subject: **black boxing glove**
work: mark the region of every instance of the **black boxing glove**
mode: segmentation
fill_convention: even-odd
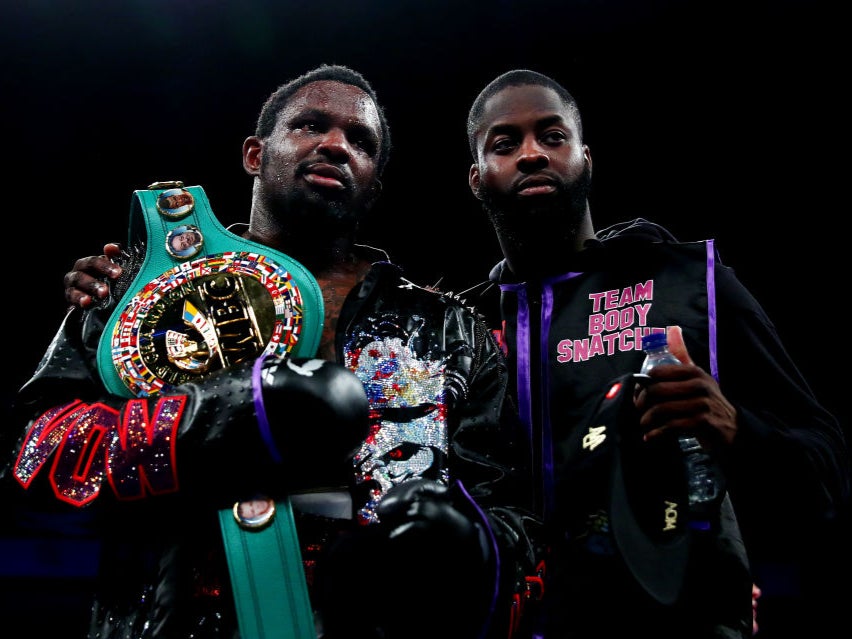
[[[260,489],[276,494],[297,490],[346,486],[352,481],[351,455],[369,434],[369,404],[360,380],[344,366],[320,359],[294,358],[268,358],[251,363],[241,364],[197,382],[176,387],[169,394],[184,393],[188,399],[178,433],[178,466],[181,476],[197,488],[214,495],[239,499]]]
[[[352,479],[352,467],[347,463],[369,433],[369,403],[362,383],[356,375],[342,365],[319,359],[298,358],[294,359],[273,359],[255,366],[253,385],[256,416],[259,430],[274,461],[289,464],[295,484],[311,487],[348,485]],[[258,394],[258,374],[261,384]]]
[[[492,615],[497,586],[496,546],[487,520],[459,482],[449,488],[435,481],[417,478],[391,488],[378,506],[379,521],[339,539],[324,560],[322,616],[328,639],[348,637],[382,637],[386,639],[417,639],[422,638],[477,639],[485,635]]]

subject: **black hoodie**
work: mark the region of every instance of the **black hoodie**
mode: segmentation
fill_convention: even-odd
[[[750,558],[791,557],[806,545],[804,534],[833,519],[848,493],[849,476],[845,441],[838,421],[821,406],[782,344],[770,319],[730,268],[720,263],[713,241],[680,242],[663,227],[640,218],[604,229],[571,259],[570,271],[538,282],[517,282],[504,260],[491,269],[490,280],[499,285],[501,316],[493,321],[509,357],[518,404],[532,440],[542,514],[555,525],[556,549],[566,537],[564,522],[584,517],[574,502],[565,504],[564,482],[573,471],[572,444],[592,417],[602,394],[618,376],[638,371],[642,361],[641,334],[679,324],[692,359],[717,379],[724,395],[737,409],[738,435],[722,459],[729,491]],[[748,562],[741,550],[728,548],[716,563],[730,567],[726,577],[721,570],[716,590],[737,592],[732,601],[714,596],[704,603],[688,593],[684,627],[678,627],[679,607],[660,616],[659,604],[643,597],[623,570],[602,571],[600,565],[589,564],[584,578],[575,564],[568,576],[559,564],[569,553],[552,558],[548,571],[554,581],[549,588],[554,631],[560,636],[587,625],[604,637],[607,625],[640,635],[643,622],[654,636],[663,636],[662,618],[670,620],[671,636],[708,636],[714,626],[726,636],[750,636],[750,588],[747,579]],[[695,594],[712,588],[707,582],[691,589]],[[587,482],[583,491],[606,490]],[[739,538],[732,521],[731,539]]]

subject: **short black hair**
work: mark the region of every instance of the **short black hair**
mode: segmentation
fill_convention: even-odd
[[[278,114],[287,104],[291,96],[302,87],[317,81],[334,81],[353,86],[362,90],[372,99],[378,112],[382,137],[377,162],[377,174],[381,175],[388,160],[391,147],[390,129],[383,109],[372,86],[362,74],[346,66],[323,64],[279,86],[264,102],[257,121],[255,135],[264,140],[274,131]]]
[[[511,86],[525,86],[530,85],[551,88],[558,94],[564,105],[568,108],[576,122],[578,132],[581,143],[583,137],[582,122],[579,108],[575,99],[562,85],[548,76],[538,72],[526,69],[515,69],[502,74],[493,80],[482,90],[474,101],[469,112],[467,122],[467,131],[470,149],[474,162],[477,158],[475,139],[475,134],[480,125],[486,101],[501,90]]]

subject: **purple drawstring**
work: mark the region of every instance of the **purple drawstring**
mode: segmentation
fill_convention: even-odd
[[[265,443],[272,458],[276,463],[282,463],[283,459],[276,445],[272,435],[263,400],[261,372],[263,364],[266,359],[267,355],[263,354],[255,361],[252,371],[252,393],[258,427],[262,438]]]

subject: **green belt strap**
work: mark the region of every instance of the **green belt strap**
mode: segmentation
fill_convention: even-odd
[[[180,182],[162,182],[134,192],[131,204],[128,245],[144,240],[146,248],[142,266],[113,313],[99,343],[98,363],[101,376],[109,392],[128,397],[154,395],[167,386],[202,377],[217,368],[230,366],[229,355],[245,344],[268,340],[263,353],[313,357],[320,340],[324,315],[321,289],[311,273],[291,257],[231,233],[215,217],[201,186],[186,187]],[[315,639],[313,619],[290,500],[286,499],[267,511],[272,517],[259,523],[239,518],[237,507],[219,513],[242,639]],[[188,231],[195,232],[195,244],[183,248],[171,239]],[[244,326],[254,341],[233,339],[236,324]],[[224,318],[227,330],[220,331],[216,318]]]
[[[300,549],[289,498],[275,503],[276,513],[270,524],[261,529],[244,529],[237,523],[232,510],[224,509],[219,512],[220,522],[234,593],[236,608],[242,639],[316,639],[315,631]]]

